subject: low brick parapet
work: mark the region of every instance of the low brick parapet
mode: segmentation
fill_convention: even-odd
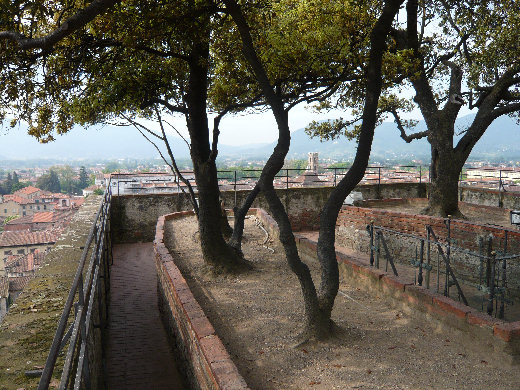
[[[212,325],[193,295],[185,279],[176,265],[172,256],[164,244],[164,227],[166,222],[178,218],[193,215],[193,211],[183,211],[162,216],[158,219],[154,244],[155,259],[158,278],[158,286],[160,298],[160,303],[167,326],[174,335],[176,347],[182,355],[184,366],[189,372],[187,376],[193,387],[198,389],[227,390],[235,390],[248,389],[246,382],[240,374]]]
[[[365,255],[358,253],[354,254],[342,248],[336,248],[336,256],[342,277],[368,289],[382,293],[393,305],[401,308],[409,314],[419,313],[439,322],[440,327],[447,326],[472,335],[482,343],[492,344],[495,351],[506,356],[511,363],[520,364],[520,321],[509,323],[495,318],[464,305],[457,301],[378,269],[368,266],[368,258],[360,258]],[[316,234],[295,233],[296,241],[301,257],[316,260],[317,244]],[[277,231],[277,226],[273,218],[263,210],[259,210],[257,215],[269,232]],[[384,211],[377,210],[381,215]]]

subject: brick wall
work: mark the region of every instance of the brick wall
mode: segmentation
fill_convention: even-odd
[[[366,266],[368,259],[354,258],[341,249],[336,249],[336,255],[342,280],[384,296],[390,304],[399,308],[411,315],[425,317],[430,320],[437,321],[437,328],[442,332],[444,327],[461,332],[474,342],[484,345],[488,345],[497,358],[501,361],[513,364],[520,364],[520,321],[508,323],[489,316],[449,298],[383,271]],[[295,233],[296,240],[300,256],[307,261],[317,261],[317,240],[311,239],[299,233]],[[277,226],[273,218],[263,210],[258,210],[257,215],[269,232],[276,236]]]
[[[154,241],[156,223],[159,216],[174,212],[183,211],[193,209],[186,194],[147,194],[145,195],[135,195],[113,196],[112,211],[111,219],[113,223],[114,231],[113,238],[116,243],[146,241]],[[296,231],[317,229],[319,225],[319,214],[331,191],[332,187],[323,187],[319,188],[294,188],[276,190],[287,211],[294,230]],[[383,197],[398,197],[405,198],[426,196],[426,184],[410,183],[394,183],[396,184],[368,185],[357,186],[355,190],[361,192],[364,199]],[[235,204],[241,205],[250,191],[221,191],[227,209],[232,209]],[[269,209],[265,198],[260,194],[253,204],[254,208]]]
[[[447,234],[447,227],[443,218],[370,208],[376,203],[394,204],[404,202],[398,199],[387,199],[383,200],[362,202],[369,207],[344,207],[340,212],[337,223],[337,244],[364,253],[369,253],[369,236],[366,230],[367,225],[372,221],[375,225],[424,238],[427,238],[426,225],[430,225],[439,241],[446,242]],[[507,253],[512,254],[520,254],[520,231],[456,220],[451,220],[451,244],[479,253],[479,238],[483,239],[485,255],[487,251],[487,239],[491,236],[494,250],[503,250],[505,237],[507,231]],[[479,277],[481,262],[480,258],[469,255],[461,251],[454,250],[451,255],[452,266],[456,275],[471,283],[479,283]],[[384,232],[385,239],[397,262],[406,263],[415,258],[419,240]],[[520,296],[520,259],[514,259],[507,262],[507,278],[510,293],[514,296]],[[437,249],[432,245],[433,268],[436,269]],[[493,208],[489,207],[489,212],[508,212]],[[422,200],[406,199],[407,203],[419,202]],[[487,206],[477,206],[482,209]]]
[[[190,210],[159,217],[154,244],[155,259],[158,278],[158,285],[160,306],[166,325],[175,341],[176,346],[182,355],[184,368],[190,374],[186,375],[193,389],[208,389],[215,390],[222,389],[231,390],[248,389],[247,385],[234,364],[212,325],[195,299],[180,271],[175,264],[174,259],[164,244],[164,225],[166,221],[192,214]]]

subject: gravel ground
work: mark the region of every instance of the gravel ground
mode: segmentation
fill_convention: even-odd
[[[197,237],[197,226],[194,217],[171,221],[167,225],[167,246],[181,254],[180,267],[194,293],[251,389],[492,389],[520,389],[520,370],[508,366],[489,355],[487,347],[459,333],[437,333],[435,324],[409,316],[387,305],[382,296],[372,295],[350,284],[341,283],[332,317],[341,329],[338,335],[328,342],[309,344],[302,347],[295,347],[303,318],[303,303],[297,277],[289,270],[280,243],[271,241],[267,244],[274,249],[274,254],[262,245],[266,234],[256,225],[256,217],[247,219],[244,247],[245,257],[254,264],[253,270],[237,275],[215,275],[203,264]],[[314,279],[318,280],[319,268],[316,263],[310,263]]]

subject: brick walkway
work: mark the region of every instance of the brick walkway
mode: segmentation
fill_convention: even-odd
[[[114,264],[111,268],[111,295],[109,309],[110,318],[106,348],[106,363],[107,385],[108,390],[121,389],[184,389],[169,346],[166,332],[160,319],[157,301],[157,286],[152,243],[140,243],[136,244],[118,245],[113,248]]]

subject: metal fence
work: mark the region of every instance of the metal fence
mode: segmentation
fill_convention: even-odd
[[[114,195],[120,195],[142,193],[171,193],[186,191],[186,185],[173,174],[161,173],[149,173],[133,174],[112,174],[112,182]],[[274,177],[274,187],[280,189],[303,187],[335,186],[344,176],[350,167],[335,167],[333,168],[325,168],[317,172],[306,169],[298,169],[284,168]],[[377,166],[368,166],[360,184],[378,184],[401,182],[406,183],[420,183],[428,181],[428,168],[418,165],[402,165],[393,167]],[[244,169],[240,170],[217,170],[217,176],[221,190],[248,190],[254,187],[262,171],[261,169]],[[197,188],[193,171],[184,169],[181,173],[190,183],[196,192]]]
[[[444,220],[445,230],[441,233],[445,236],[440,238],[431,225],[425,225],[425,235],[410,234],[370,223],[366,228],[369,235],[370,265],[376,268],[382,268],[413,283],[457,299],[468,305],[501,319],[505,318],[508,309],[508,320],[516,320],[520,318],[520,308],[514,306],[515,300],[518,304],[520,292],[518,288],[519,263],[512,261],[520,259],[520,254],[508,253],[510,229],[501,229],[501,240],[490,235],[485,237],[475,235],[474,241],[478,243],[478,250],[457,245],[450,217]],[[458,226],[463,225],[467,222],[457,220]],[[510,281],[516,284],[512,287]]]
[[[112,175],[113,193],[118,195],[142,193],[164,193],[181,192],[187,188],[175,175],[168,173],[131,173],[125,174],[117,173]],[[503,191],[520,191],[520,170],[512,168],[482,168],[469,166],[464,168],[459,177],[459,185],[479,187]],[[315,173],[309,169],[283,168],[275,177],[274,182],[275,188],[284,189],[296,187],[307,187],[336,186],[346,173],[350,167],[326,167]],[[386,166],[373,165],[367,167],[365,174],[360,184],[407,183],[427,183],[430,179],[430,166],[408,165]],[[217,170],[219,185],[222,190],[245,190],[253,188],[261,173],[262,169],[242,169],[238,170]],[[184,170],[180,173],[187,179],[196,191],[196,185],[193,170]]]
[[[76,389],[97,387],[90,385],[95,382],[100,378],[92,378],[93,364],[102,364],[101,360],[90,361],[89,356],[95,355],[95,351],[90,350],[101,346],[101,329],[107,323],[108,315],[106,301],[109,291],[109,265],[112,261],[110,224],[111,184],[104,193],[103,201],[99,209],[85,244],[74,279],[51,346],[50,351],[39,382],[38,389],[48,389],[59,357],[64,359],[63,364],[60,368],[62,372],[59,389],[65,389],[72,388]]]

